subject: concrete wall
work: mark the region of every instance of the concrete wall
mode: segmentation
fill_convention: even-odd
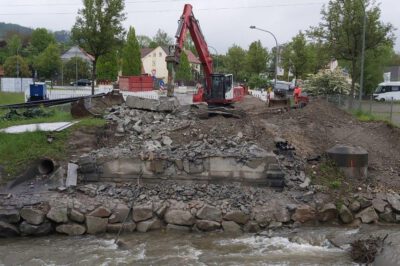
[[[122,158],[114,160],[106,160],[97,162],[100,179],[110,180],[111,179],[135,179],[139,176],[145,180],[158,179],[184,180],[188,181],[193,180],[212,182],[229,182],[262,183],[266,182],[266,174],[269,165],[277,163],[275,156],[270,154],[265,157],[248,159],[246,162],[240,162],[240,158],[232,157],[222,157],[216,156],[196,159],[195,161],[190,161],[186,159],[168,160],[170,159],[158,159],[150,161],[144,161],[139,158]]]
[[[1,91],[6,92],[24,92],[29,89],[29,85],[34,82],[32,78],[12,78],[4,77],[2,78],[1,79]]]

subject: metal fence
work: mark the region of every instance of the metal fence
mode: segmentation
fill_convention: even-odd
[[[337,106],[342,109],[353,113],[360,112],[360,115],[365,114],[369,114],[380,120],[385,120],[390,122],[400,127],[400,102],[392,100],[383,102],[374,100],[372,96],[364,97],[361,103],[358,98],[353,98],[353,104],[351,104],[351,100],[350,96],[344,95],[325,95],[325,100],[336,105]]]

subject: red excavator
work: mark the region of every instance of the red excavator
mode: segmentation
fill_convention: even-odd
[[[203,34],[200,27],[199,22],[194,16],[191,4],[185,4],[182,16],[179,21],[179,25],[176,35],[176,41],[175,45],[169,47],[169,54],[166,59],[168,71],[168,96],[172,96],[174,88],[175,71],[180,62],[180,57],[183,50],[185,40],[187,35],[188,30],[193,41],[203,67],[205,80],[204,85],[199,86],[197,94],[194,95],[193,99],[193,103],[204,102],[208,103],[208,109],[217,112],[229,111],[229,107],[231,103],[241,100],[245,94],[245,88],[242,86],[234,86],[233,81],[233,75],[231,74],[213,73],[213,61]]]

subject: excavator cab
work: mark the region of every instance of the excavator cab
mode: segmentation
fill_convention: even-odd
[[[223,74],[211,74],[211,89],[208,95],[207,95],[209,100],[215,102],[222,102],[226,100],[229,100],[233,98],[233,77],[231,74],[227,75]]]

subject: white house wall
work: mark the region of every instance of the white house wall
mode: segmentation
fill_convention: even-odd
[[[158,47],[144,57],[142,58],[142,62],[145,73],[148,74],[153,75],[153,71],[155,70],[155,76],[164,80],[165,81],[167,81],[168,74],[167,65],[165,60],[167,55],[164,50],[160,47]]]

